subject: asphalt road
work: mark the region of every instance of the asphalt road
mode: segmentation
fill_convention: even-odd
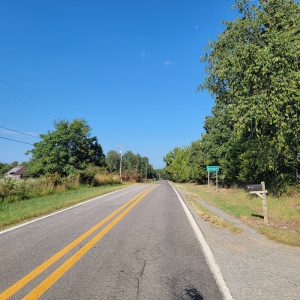
[[[171,186],[167,182],[159,184],[135,186],[95,200],[0,235],[0,299],[72,299],[223,299],[215,280],[208,267],[199,244],[178,199]]]

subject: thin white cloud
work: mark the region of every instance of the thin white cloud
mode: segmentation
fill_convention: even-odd
[[[165,65],[163,66],[169,66],[174,64],[175,63],[170,60],[165,60],[163,64]]]

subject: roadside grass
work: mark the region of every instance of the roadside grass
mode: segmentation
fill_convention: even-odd
[[[300,234],[299,230],[292,230],[276,228],[275,229],[272,227],[263,225],[259,227],[259,232],[266,235],[268,238],[279,242],[294,246],[296,246],[300,247]]]
[[[117,184],[115,185],[105,185],[96,187],[86,186],[82,186],[78,188],[65,191],[66,192],[59,192],[47,196],[39,197],[21,201],[13,202],[0,202],[0,229],[3,229],[14,224],[56,211],[57,210],[67,207],[92,198],[98,196],[114,191],[118,190],[132,184]]]
[[[267,195],[268,209],[269,225],[265,226],[263,222],[262,203],[260,198],[255,195],[251,195],[239,188],[220,189],[218,193],[212,186],[209,191],[206,185],[198,185],[190,183],[182,184],[182,186],[189,192],[198,196],[204,200],[237,217],[258,231],[264,234],[270,239],[294,246],[300,246],[300,195],[296,193],[292,195],[284,195],[280,197],[273,196],[269,194]]]
[[[203,220],[208,222],[220,228],[224,228],[228,230],[233,233],[241,233],[243,230],[240,228],[235,226],[229,222],[220,217],[213,213],[209,210],[201,205],[197,200],[197,195],[188,192],[179,185],[175,186],[181,190],[181,191],[185,196],[185,198],[191,205],[201,217]]]

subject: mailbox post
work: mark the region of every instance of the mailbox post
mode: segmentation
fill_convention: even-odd
[[[262,193],[263,207],[263,211],[265,224],[268,224],[268,218],[267,205],[267,201],[266,197],[267,191],[265,189],[265,182],[263,182],[265,181],[261,182],[263,192],[264,191],[266,191]]]
[[[263,208],[264,222],[267,226],[268,224],[268,219],[267,204],[267,200],[266,195],[268,191],[265,188],[265,183],[264,181],[260,183],[262,184],[257,184],[247,185],[246,187],[246,191],[247,191],[251,194],[255,194],[261,198],[263,203]]]

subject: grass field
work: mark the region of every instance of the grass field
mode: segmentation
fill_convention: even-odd
[[[267,226],[263,225],[262,212],[262,202],[260,198],[255,195],[250,195],[243,190],[238,188],[222,189],[218,192],[212,188],[209,191],[206,185],[197,185],[190,183],[183,184],[187,191],[196,195],[210,203],[239,218],[249,225],[253,227],[258,231],[264,234],[269,238],[280,242],[295,246],[300,246],[300,195],[295,193],[294,195],[287,195],[279,197],[268,195],[267,197],[268,207],[269,225]]]
[[[66,191],[61,193],[57,193],[47,196],[35,198],[30,199],[11,203],[7,202],[0,202],[0,230],[14,224],[46,214],[62,208],[67,207],[85,200],[111,192],[125,187],[131,184],[117,184],[115,185],[108,185],[96,187],[84,186],[74,189]]]

